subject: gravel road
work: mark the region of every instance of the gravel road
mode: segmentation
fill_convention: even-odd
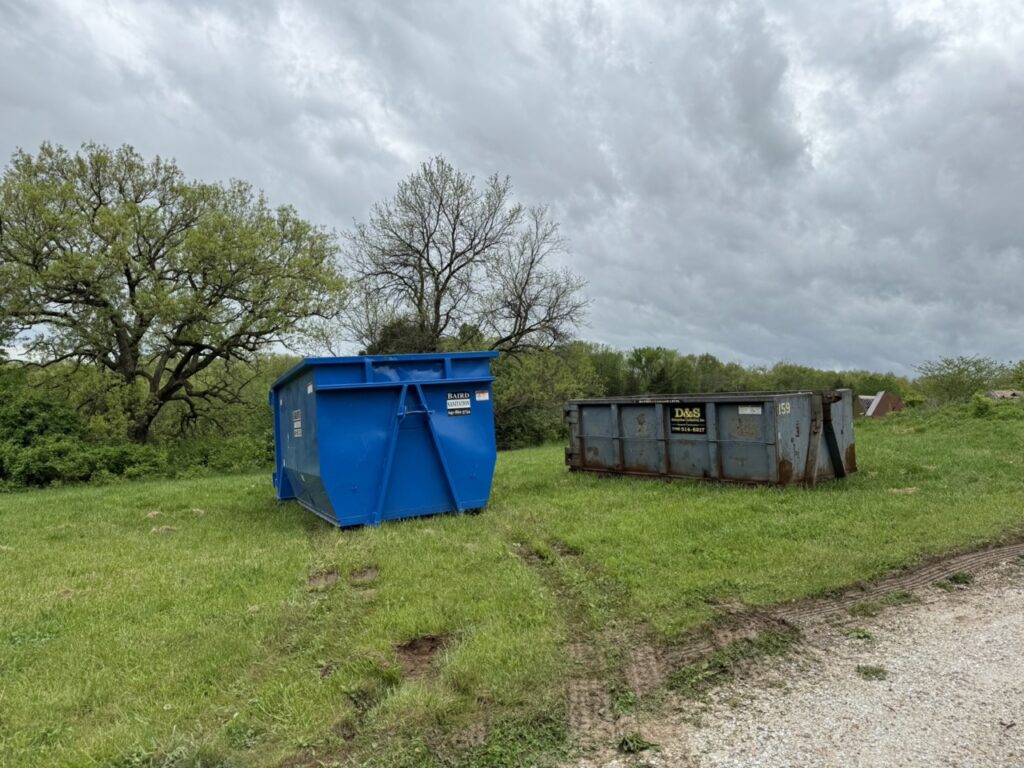
[[[795,652],[783,659],[763,659],[698,705],[677,702],[669,713],[637,722],[639,733],[660,747],[632,756],[591,755],[583,766],[678,766],[694,768],[860,766],[912,768],[1005,766],[1024,768],[1024,562],[1015,559],[979,573],[971,584],[946,591],[932,586],[916,591],[919,602],[888,608],[877,617],[815,623],[802,627],[803,639]]]

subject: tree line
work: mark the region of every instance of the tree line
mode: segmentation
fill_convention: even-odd
[[[495,363],[496,430],[501,448],[531,445],[559,437],[564,400],[578,397],[650,393],[739,391],[850,386],[861,393],[890,389],[907,398],[940,402],[968,398],[978,389],[999,383],[1024,383],[1024,370],[980,358],[948,358],[923,365],[917,379],[863,371],[833,372],[786,363],[754,368],[654,346],[622,351],[574,340],[586,311],[585,280],[558,264],[567,249],[548,207],[518,204],[508,177],[493,175],[479,182],[439,156],[425,162],[348,231],[338,234],[305,220],[291,206],[275,206],[246,182],[210,183],[189,180],[172,160],[142,158],[133,148],[85,144],[77,153],[45,143],[36,154],[17,151],[0,178],[0,488],[114,477],[263,467],[272,457],[272,427],[265,395],[270,382],[298,359],[293,353],[376,354],[492,349],[502,353]]]
[[[116,398],[125,418],[125,438],[141,445],[149,441],[153,424],[167,407],[180,403],[194,422],[237,400],[257,357],[280,348],[336,351],[344,341],[370,353],[441,350],[453,344],[470,344],[511,354],[554,347],[572,337],[586,307],[581,278],[550,263],[565,247],[545,206],[527,208],[513,199],[510,179],[494,175],[480,183],[439,156],[424,163],[389,198],[374,205],[368,218],[340,236],[305,220],[291,206],[273,206],[246,182],[208,183],[189,180],[172,160],[145,160],[132,148],[87,144],[77,153],[45,143],[36,154],[16,151],[0,182],[0,340],[17,340],[23,361],[41,368],[67,364],[93,369],[106,398]]]

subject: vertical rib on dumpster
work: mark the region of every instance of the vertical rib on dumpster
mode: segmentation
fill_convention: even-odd
[[[828,398],[823,398],[823,428],[824,436],[835,478],[840,479],[846,476],[846,473],[839,447],[834,427],[832,416],[832,405],[835,401]]]
[[[812,395],[811,400],[811,426],[808,438],[808,447],[803,480],[805,485],[812,486],[816,485],[817,479],[817,457],[822,425],[822,399],[820,395]]]
[[[464,508],[459,499],[444,450],[437,431],[434,420],[435,412],[429,409],[426,398],[419,384],[415,385],[422,405],[427,415],[427,421],[434,446],[441,464],[451,497],[456,509],[462,511]]]
[[[378,525],[382,522],[383,509],[387,493],[398,435],[400,422],[404,417],[408,390],[408,385],[402,385],[398,405],[391,421],[391,430],[389,434],[383,471],[378,491],[377,501],[372,520],[373,525]]]

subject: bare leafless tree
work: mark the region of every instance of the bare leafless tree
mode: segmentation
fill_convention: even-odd
[[[532,207],[526,212],[524,225],[509,245],[498,250],[488,265],[488,274],[491,290],[484,302],[479,324],[485,335],[492,339],[493,348],[514,351],[531,348],[547,348],[569,340],[573,331],[583,317],[587,304],[581,293],[586,282],[567,269],[557,270],[547,265],[548,258],[564,250],[564,243],[559,235],[557,223],[550,220],[547,207]]]
[[[469,328],[478,328],[492,348],[508,352],[548,347],[568,339],[583,318],[587,304],[581,293],[585,281],[567,270],[554,268],[548,262],[566,249],[547,207],[525,208],[512,200],[511,180],[493,174],[479,188],[473,179],[438,155],[400,183],[396,195],[373,206],[368,221],[357,224],[347,238],[349,267],[354,291],[345,325],[348,335],[366,348],[388,351],[382,340],[397,329],[407,329],[405,343],[432,352],[451,344]]]

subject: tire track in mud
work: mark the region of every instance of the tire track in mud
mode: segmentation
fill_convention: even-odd
[[[570,734],[577,744],[587,747],[610,743],[616,735],[616,718],[611,691],[608,684],[609,670],[599,639],[583,617],[580,608],[572,598],[571,589],[563,582],[550,559],[525,544],[517,544],[515,551],[522,561],[537,573],[555,597],[564,607],[565,619],[573,639],[566,648],[570,664],[566,693],[566,709]],[[552,547],[552,557],[564,559],[576,557],[579,553],[556,542]]]
[[[621,673],[627,688],[638,700],[659,691],[674,671],[698,663],[730,645],[773,631],[793,632],[801,627],[845,615],[852,606],[899,591],[910,591],[931,585],[955,573],[977,571],[1004,561],[1024,556],[1024,541],[956,555],[935,558],[863,585],[846,588],[826,597],[810,598],[772,607],[725,606],[718,620],[701,628],[694,636],[676,645],[667,646],[640,640],[630,644],[623,654]],[[585,747],[610,744],[635,729],[637,718],[629,714],[615,714],[610,686],[613,671],[600,654],[598,638],[578,621],[571,618],[578,610],[548,560],[529,547],[520,545],[517,553],[523,561],[537,572],[560,601],[566,604],[568,620],[575,639],[567,648],[571,668],[567,691],[567,708],[570,732],[578,745]],[[577,552],[563,554],[555,547],[555,557],[576,556]]]
[[[884,577],[863,587],[844,590],[832,597],[808,599],[770,609],[771,614],[782,620],[795,623],[806,623],[816,620],[823,620],[835,615],[841,615],[854,605],[865,601],[883,597],[887,594],[898,591],[910,591],[928,586],[957,572],[973,572],[1006,560],[1024,556],[1024,541],[957,555],[933,559],[927,562]]]
[[[573,664],[573,672],[567,687],[567,711],[571,732],[582,741],[600,742],[610,740],[614,735],[614,716],[611,696],[603,679],[594,677],[589,674],[599,664],[593,645],[576,642],[569,645],[568,654]]]
[[[753,639],[763,632],[797,630],[804,626],[838,617],[846,617],[850,608],[860,603],[880,599],[891,593],[920,589],[959,572],[974,572],[999,563],[1024,556],[1024,542],[1016,542],[952,556],[940,556],[881,578],[868,584],[843,589],[828,597],[810,598],[766,608],[738,607],[725,613],[717,623],[705,628],[700,636],[661,651],[663,675],[662,682],[675,669],[696,663],[735,642]]]

